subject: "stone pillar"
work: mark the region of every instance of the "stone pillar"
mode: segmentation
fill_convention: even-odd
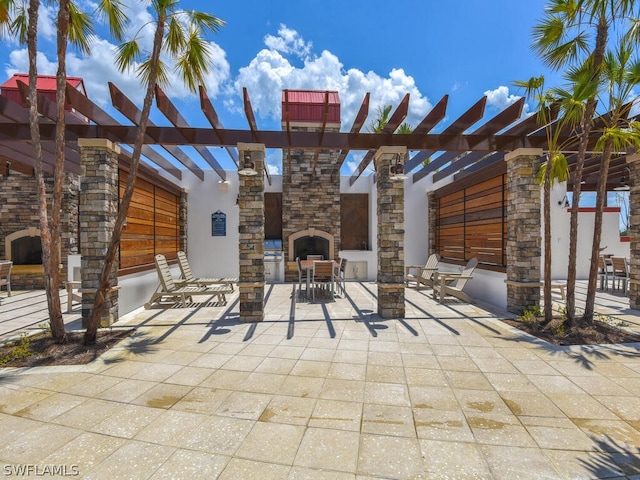
[[[264,260],[264,175],[265,149],[264,144],[253,144],[239,143],[237,147],[239,152],[239,193],[238,197],[239,211],[239,285],[240,322],[259,322],[264,320],[264,291],[265,283]],[[244,157],[248,152],[254,165],[255,175],[243,175]]]
[[[427,254],[430,255],[434,253],[436,248],[436,220],[437,216],[436,213],[437,204],[435,194],[435,192],[430,192],[427,194],[428,212],[428,242]]]
[[[378,235],[378,249],[377,253],[378,265],[377,279],[378,287],[378,314],[383,318],[404,318],[405,314],[404,279],[404,180],[391,180],[389,169],[398,154],[403,158],[407,147],[395,147],[383,146],[375,153],[376,172]]]
[[[187,231],[188,219],[188,192],[186,189],[182,189],[180,196],[179,202],[179,220],[178,218],[179,226],[179,249],[187,254],[187,243],[188,235]]]
[[[640,309],[640,154],[636,154],[627,156],[627,161],[629,169],[629,182],[630,186],[629,201],[630,220],[629,225],[630,247],[630,307],[633,309]]]
[[[118,158],[120,147],[105,139],[78,139],[78,145],[81,149],[81,170],[79,219],[80,223],[80,242],[82,281],[82,325],[85,329],[89,323],[102,268],[117,216],[119,203],[118,186]],[[118,297],[117,280],[118,263],[117,258],[110,276],[111,289],[106,298],[101,321],[104,327],[118,320]]]
[[[541,188],[536,182],[535,177],[541,163],[542,149],[522,148],[504,155],[507,166],[507,244],[506,248],[507,270],[507,311],[519,314],[528,308],[540,305],[541,257]]]

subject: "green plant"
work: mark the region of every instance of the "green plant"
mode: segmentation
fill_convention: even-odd
[[[560,322],[554,327],[553,331],[554,335],[561,336],[565,335],[566,331],[564,322]]]
[[[0,356],[0,366],[5,365],[12,361],[21,359],[26,358],[34,353],[30,350],[31,341],[30,337],[26,334],[22,334],[16,342],[9,348],[8,352]]]
[[[534,323],[539,316],[540,318],[542,311],[539,306],[533,306],[524,310],[522,314],[518,318],[522,321],[526,323]]]

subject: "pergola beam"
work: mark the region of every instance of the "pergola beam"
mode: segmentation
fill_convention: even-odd
[[[243,86],[243,99],[244,109],[245,115],[249,124],[250,129],[253,139],[251,142],[236,142],[239,143],[263,143],[260,139],[260,134],[258,130],[257,125],[247,89]],[[268,182],[271,186],[271,179],[268,171],[266,158],[266,154],[265,152],[264,167],[264,172]]]
[[[239,164],[238,153],[236,147],[228,144],[223,141],[223,136],[224,128],[206,92],[206,90],[202,84],[199,88],[201,108],[205,116],[213,128],[220,141],[217,145],[224,146],[237,168]]]
[[[349,133],[359,133],[366,120],[368,114],[370,98],[370,94],[368,91],[365,96],[351,128]],[[336,176],[340,170],[349,152],[349,149],[342,149],[339,155],[331,175],[331,178],[335,180]]]
[[[177,127],[189,127],[188,121],[183,117],[161,88],[156,85],[156,104],[158,108],[173,125]],[[217,160],[205,146],[195,146],[194,148],[201,156],[214,170],[223,181],[226,180],[226,172],[221,166]]]

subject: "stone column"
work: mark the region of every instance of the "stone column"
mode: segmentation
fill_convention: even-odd
[[[264,320],[264,293],[265,283],[264,260],[264,176],[265,148],[264,144],[253,144],[239,143],[237,147],[239,152],[239,193],[238,197],[239,211],[239,285],[240,322],[259,322]],[[243,175],[244,158],[248,152],[254,165],[255,175]]]
[[[188,219],[188,191],[183,188],[180,195],[179,204],[179,246],[180,250],[187,254],[188,235],[187,231]]]
[[[630,186],[629,201],[630,220],[629,225],[630,247],[630,307],[633,309],[640,309],[640,154],[636,154],[627,156],[627,161],[629,169],[629,182]]]
[[[118,191],[118,158],[120,147],[105,139],[78,139],[78,145],[81,149],[81,168],[79,220],[80,224],[80,242],[82,281],[82,326],[87,329],[102,268],[117,216],[119,200]],[[101,321],[104,327],[118,320],[118,281],[117,277],[118,263],[117,258],[110,276],[111,289],[106,298]]]
[[[428,246],[427,251],[428,255],[435,253],[436,245],[436,210],[437,204],[435,194],[435,192],[430,192],[427,194],[428,212]]]
[[[507,270],[507,311],[519,314],[529,307],[540,306],[541,256],[541,188],[536,182],[535,176],[541,163],[542,149],[522,148],[504,155],[507,166],[507,244],[506,248]]]
[[[389,169],[398,154],[403,158],[407,147],[397,147],[383,146],[375,153],[376,172],[378,235],[378,249],[377,253],[378,265],[377,279],[378,287],[378,314],[383,318],[404,318],[405,314],[404,279],[404,180],[391,180]]]

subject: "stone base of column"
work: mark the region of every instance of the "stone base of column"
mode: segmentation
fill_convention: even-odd
[[[405,317],[405,287],[404,283],[378,283],[378,315],[383,318],[388,319]]]
[[[640,310],[640,280],[631,279],[629,284],[629,288],[630,308],[633,309]]]
[[[100,327],[107,327],[116,322],[119,318],[119,291],[120,287],[116,286],[111,288],[107,295],[101,316]],[[82,328],[88,328],[90,322],[90,318],[94,303],[96,294],[95,291],[82,291]]]
[[[240,315],[240,322],[244,323],[261,322],[264,320],[264,282],[249,283],[239,283],[238,287],[239,291]]]
[[[519,282],[507,281],[507,311],[516,314],[521,314],[526,310],[533,307],[540,307],[540,300],[541,290],[539,282]]]

